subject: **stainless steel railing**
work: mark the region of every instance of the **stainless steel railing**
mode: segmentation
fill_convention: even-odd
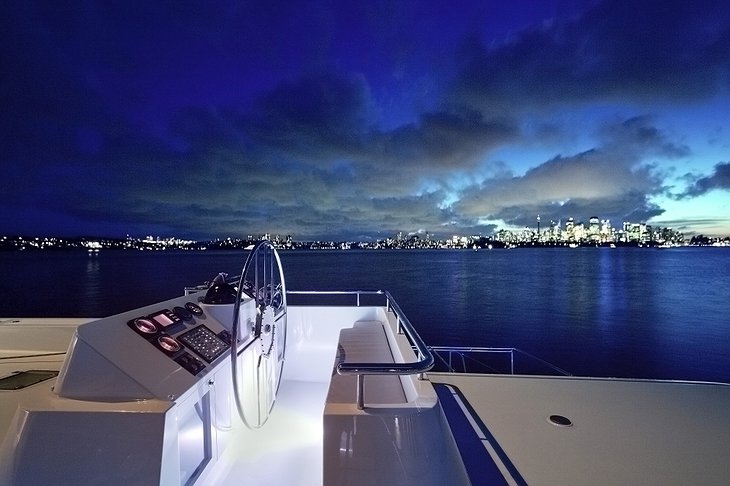
[[[434,355],[437,362],[431,372],[442,371],[452,373],[520,374],[539,375],[557,375],[570,376],[569,372],[547,361],[518,348],[510,347],[469,347],[447,346],[431,346],[430,349]]]
[[[361,306],[364,297],[379,296],[385,299],[384,304],[387,312],[391,312],[395,315],[397,333],[406,336],[409,340],[416,355],[417,361],[406,363],[344,362],[338,364],[336,370],[340,375],[357,375],[357,404],[359,409],[364,409],[364,375],[419,375],[419,379],[423,378],[422,374],[431,369],[435,362],[434,356],[415,330],[410,322],[388,291],[358,291],[287,291],[287,298],[306,295],[311,296],[352,296],[355,300],[355,306]]]
[[[354,297],[356,307],[362,306],[364,297],[376,296],[380,299],[385,299],[385,303],[371,304],[367,305],[384,305],[387,312],[392,312],[396,319],[396,332],[401,335],[405,335],[412,345],[417,361],[404,363],[356,362],[349,363],[345,362],[339,363],[336,368],[337,373],[343,375],[357,375],[357,405],[359,409],[364,409],[364,375],[420,375],[418,379],[423,379],[423,374],[433,366],[435,361],[434,357],[403,312],[388,291],[365,291],[361,290],[347,291],[296,291],[286,290],[286,298],[284,302],[290,305],[312,305],[310,297],[317,297],[321,300],[325,297]],[[208,282],[199,286],[185,287],[185,295],[205,290],[208,286]],[[231,278],[227,274],[222,274],[227,283],[242,285],[240,276]],[[289,300],[295,301],[297,296],[307,296],[308,298],[295,304]],[[341,305],[341,303],[331,304],[321,303],[315,305]]]

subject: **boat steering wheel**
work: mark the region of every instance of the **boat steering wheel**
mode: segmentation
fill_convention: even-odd
[[[268,419],[273,408],[281,379],[285,355],[287,326],[286,286],[280,259],[275,247],[269,241],[260,241],[250,252],[244,265],[238,285],[233,314],[231,364],[235,403],[241,420],[250,428],[260,428]],[[254,320],[249,319],[241,330],[240,319],[240,309],[242,298],[244,293],[254,300],[255,308]]]

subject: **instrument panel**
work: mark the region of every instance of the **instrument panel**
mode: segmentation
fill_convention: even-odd
[[[231,343],[231,335],[229,331],[224,329],[216,333],[202,322],[207,317],[204,311],[197,303],[189,301],[182,306],[176,306],[171,309],[163,308],[148,314],[136,317],[128,321],[127,325],[150,344],[195,376],[205,369],[206,365],[214,362],[230,349]]]

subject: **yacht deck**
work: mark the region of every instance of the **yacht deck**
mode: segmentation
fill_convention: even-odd
[[[428,373],[431,382],[450,384],[457,388],[479,418],[481,424],[504,451],[527,484],[555,485],[584,484],[606,485],[647,484],[667,485],[704,484],[729,484],[730,470],[726,455],[730,449],[730,385],[638,380],[496,375],[463,375]],[[549,422],[550,415],[559,415],[570,419],[572,426],[559,426]],[[488,439],[483,439],[486,448],[491,449]]]
[[[576,484],[729,484],[730,466],[726,459],[730,444],[730,385],[722,384],[562,377],[426,373],[431,383],[449,384],[465,409],[476,414],[470,420],[475,432],[509,484],[520,484],[519,477],[527,484],[557,485]],[[310,485],[329,484],[325,468],[327,402],[341,327],[321,326],[325,322],[352,322],[359,319],[371,319],[369,310],[363,308],[357,316],[341,309],[291,307],[287,357],[275,407],[264,427],[241,434],[221,432],[218,439],[228,441],[214,467],[207,468],[196,484],[241,484]],[[1,326],[0,377],[19,369],[60,369],[69,339],[82,320],[22,319],[17,323],[5,318]],[[55,378],[19,391],[0,391],[0,431],[7,433],[18,408],[34,401],[58,403],[51,391]],[[410,430],[410,449],[419,453],[428,453],[434,440],[451,441],[450,432],[436,426],[426,435],[418,427]],[[383,411],[365,408],[350,419],[360,426]],[[144,401],[126,405],[163,411],[167,407],[153,400],[146,406]],[[570,420],[571,427],[549,422],[549,417],[557,414]],[[418,381],[419,396],[428,395],[429,381]],[[384,444],[383,450],[370,450],[372,462],[390,446]],[[414,411],[427,409],[427,402],[414,402]],[[393,436],[387,438],[393,445],[406,438]],[[366,391],[366,401],[379,393],[373,389]],[[26,354],[51,354],[47,356],[9,358]],[[351,484],[367,484],[367,477],[361,477]],[[99,410],[108,407],[104,404],[95,404]]]

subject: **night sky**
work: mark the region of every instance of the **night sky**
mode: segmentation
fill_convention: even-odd
[[[427,232],[436,236],[491,234],[497,229],[535,228],[538,213],[544,228],[551,221],[610,219],[615,228],[628,221],[671,227],[688,235],[730,236],[730,4],[726,1],[409,1],[243,1],[239,2],[117,1],[17,1],[3,1],[0,8],[1,185],[0,234],[51,236],[176,236],[198,238],[290,233],[295,239],[373,239],[401,232]]]

